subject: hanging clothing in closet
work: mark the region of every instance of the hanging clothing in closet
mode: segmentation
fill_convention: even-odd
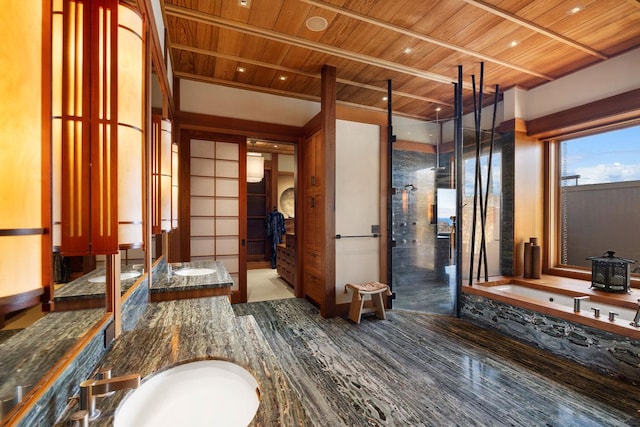
[[[267,235],[271,240],[271,268],[275,270],[277,262],[277,245],[282,242],[282,235],[286,232],[284,215],[276,210],[275,206],[273,211],[268,214],[266,225],[267,231]]]

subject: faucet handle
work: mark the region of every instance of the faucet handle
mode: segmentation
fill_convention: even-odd
[[[598,318],[600,315],[600,308],[595,307],[591,307],[591,310],[595,311],[594,312],[594,317]]]
[[[615,321],[615,316],[619,315],[619,313],[614,312],[610,311],[608,317],[609,321]]]
[[[105,367],[98,369],[94,377],[95,377],[96,380],[102,380],[111,379],[112,377],[112,368],[110,367]],[[95,395],[95,397],[105,397],[113,395],[116,392],[112,391],[111,391],[106,393]]]

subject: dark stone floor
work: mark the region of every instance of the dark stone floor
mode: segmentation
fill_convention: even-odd
[[[383,321],[367,315],[359,326],[340,318],[323,319],[314,306],[302,299],[283,300],[233,305],[236,315],[253,315],[316,426],[640,426],[640,390],[630,385],[599,375],[576,364],[480,328],[460,319],[396,309],[388,312],[388,320]]]

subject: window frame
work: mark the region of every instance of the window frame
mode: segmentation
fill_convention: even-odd
[[[619,122],[579,132],[561,135],[544,140],[545,148],[545,209],[544,228],[548,245],[544,250],[545,266],[545,274],[582,280],[591,281],[591,269],[587,267],[566,265],[562,264],[560,259],[561,255],[562,236],[561,225],[562,206],[561,173],[562,162],[561,153],[561,145],[563,141],[585,136],[612,131],[628,127],[640,125],[639,120],[621,120]],[[630,280],[631,287],[640,289],[640,274],[632,274]]]

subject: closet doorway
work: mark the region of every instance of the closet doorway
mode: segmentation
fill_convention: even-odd
[[[296,273],[295,177],[296,151],[295,144],[255,139],[248,139],[247,144],[247,297],[247,302],[262,301],[295,297]],[[256,174],[251,170],[253,161],[262,167]]]

